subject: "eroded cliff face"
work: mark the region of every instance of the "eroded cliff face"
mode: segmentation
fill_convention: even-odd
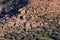
[[[60,0],[29,0],[29,4],[25,6],[24,7],[19,9],[18,11],[20,12],[16,13],[16,15],[14,15],[11,17],[10,18],[9,13],[7,14],[2,18],[0,18],[0,39],[6,40],[4,39],[11,40],[23,40],[21,39],[26,40],[60,40],[60,30],[59,32],[60,28]],[[18,7],[18,6],[17,5],[17,7]],[[11,37],[11,35],[12,35],[12,36]]]

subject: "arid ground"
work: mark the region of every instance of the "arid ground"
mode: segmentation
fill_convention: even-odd
[[[0,18],[0,40],[60,40],[60,0],[29,0],[29,4],[25,6],[24,7],[19,9],[18,11],[20,12],[18,13],[17,14],[12,16],[13,17],[9,17],[9,13],[7,14],[2,18]],[[1,8],[0,7],[0,9],[1,9]]]

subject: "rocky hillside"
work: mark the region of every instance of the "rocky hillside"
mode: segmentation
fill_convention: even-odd
[[[15,11],[19,11],[17,12],[13,11],[11,10],[12,11],[8,10],[10,11],[5,13],[3,12],[0,16],[1,17],[0,20],[0,40],[60,40],[60,0],[27,0],[29,1],[27,5],[22,7]],[[5,15],[3,17],[1,15]],[[10,15],[13,14],[12,16]],[[18,6],[17,7],[18,9]]]

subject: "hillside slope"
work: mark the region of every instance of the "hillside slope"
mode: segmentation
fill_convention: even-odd
[[[29,4],[25,6],[24,7],[19,9],[18,11],[19,11],[15,16],[14,14],[11,18],[9,15],[10,14],[6,14],[3,18],[0,18],[0,40],[60,40],[60,0],[29,0]]]

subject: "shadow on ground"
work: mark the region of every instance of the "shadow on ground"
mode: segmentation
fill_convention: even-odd
[[[28,5],[28,1],[30,0],[14,0],[12,4],[13,4],[13,9],[7,12],[6,12],[4,8],[3,9],[0,15],[0,18],[4,17],[6,14],[10,14],[9,15],[11,18],[12,16],[17,14],[18,13],[18,9],[22,8],[27,5]],[[5,0],[3,3],[4,4],[6,4],[10,1]],[[18,1],[18,4],[16,4],[16,1]],[[9,5],[8,7],[10,7]]]

